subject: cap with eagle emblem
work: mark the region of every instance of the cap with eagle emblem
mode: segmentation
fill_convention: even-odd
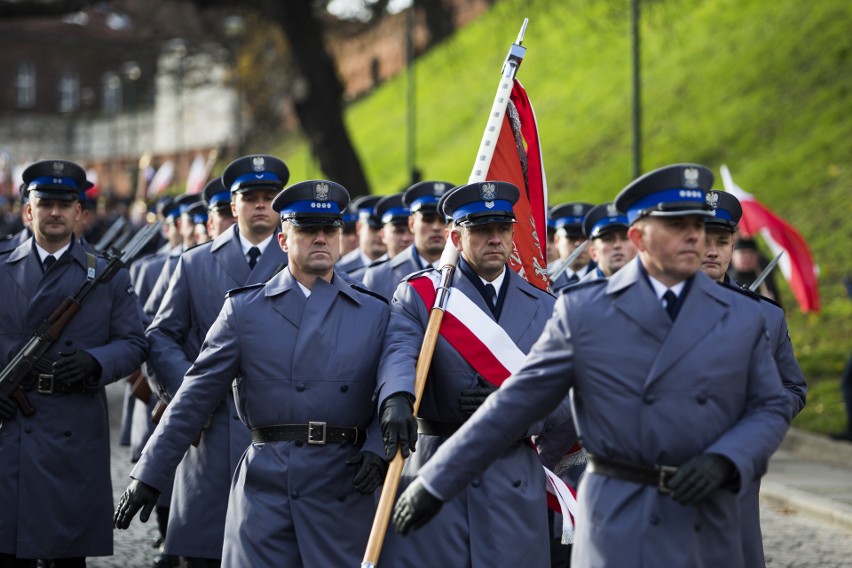
[[[598,238],[608,232],[619,229],[625,231],[628,229],[628,223],[626,215],[617,209],[613,202],[609,202],[595,206],[588,212],[584,218],[583,224],[584,232],[588,238],[593,239]]]
[[[415,184],[406,189],[403,193],[403,204],[408,207],[412,214],[419,211],[424,212],[438,212],[438,202],[443,195],[455,187],[452,182],[431,180],[429,181],[422,181]]]
[[[706,194],[706,202],[713,210],[716,215],[705,217],[705,227],[723,229],[734,232],[742,215],[742,208],[738,199],[732,194],[723,191],[711,190]]]
[[[557,230],[568,236],[576,237],[580,237],[584,236],[583,227],[583,220],[587,213],[594,207],[593,204],[584,202],[571,202],[558,205],[550,209],[550,215]]]
[[[349,203],[349,192],[341,185],[332,181],[322,180],[310,180],[291,185],[280,192],[275,198],[272,205],[273,209],[280,213],[282,222],[288,222],[297,226],[314,226],[321,225],[343,227],[343,214]]]
[[[516,186],[510,183],[501,181],[486,181],[468,184],[457,187],[443,196],[439,203],[439,209],[456,224],[460,226],[471,226],[492,223],[515,223],[515,216],[513,206],[519,198],[520,192]]]
[[[707,168],[699,164],[685,163],[666,166],[647,173],[633,181],[619,193],[615,200],[616,207],[621,211],[625,212],[630,223],[647,216],[686,216],[690,215],[713,216],[713,210],[706,200],[705,196],[712,186],[714,179],[713,173]]]
[[[267,155],[249,155],[237,159],[226,167],[221,177],[223,185],[232,193],[237,193],[255,190],[264,190],[281,191],[289,180],[289,169],[283,161],[273,156]]]
[[[74,162],[62,160],[44,160],[33,163],[22,172],[23,187],[28,197],[37,197],[41,199],[54,199],[68,201],[80,200],[80,192],[87,188],[87,182],[85,170]]]

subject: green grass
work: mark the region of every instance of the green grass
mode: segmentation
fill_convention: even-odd
[[[805,2],[798,0],[658,0],[642,4],[643,171],[675,162],[694,161],[715,169],[726,162],[737,182],[798,228],[810,245],[821,270],[822,312],[802,316],[788,288],[782,285],[792,339],[811,388],[808,405],[796,424],[819,432],[839,428],[843,420],[837,381],[852,345],[852,307],[841,281],[852,269],[852,205],[849,189],[852,184],[852,36],[849,32],[852,8],[845,0]],[[519,74],[536,109],[552,203],[569,200],[606,201],[630,181],[630,46],[628,1],[580,0],[503,0],[447,42],[420,59],[417,66],[417,164],[426,177],[462,182],[467,179],[497,85],[501,64],[525,17],[531,18],[524,44],[529,49]],[[375,194],[397,191],[406,184],[405,79],[401,75],[348,109],[346,120]],[[271,151],[289,162],[294,180],[322,176],[299,135],[290,135]]]

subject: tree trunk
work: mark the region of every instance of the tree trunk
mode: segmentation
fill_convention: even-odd
[[[425,14],[426,24],[431,36],[429,44],[430,48],[442,42],[453,34],[455,30],[454,9],[451,2],[447,0],[419,0],[414,4],[423,8]]]
[[[314,14],[311,0],[271,0],[265,3],[267,15],[279,24],[288,39],[295,64],[306,86],[305,92],[296,98],[295,109],[313,152],[328,178],[345,186],[353,197],[369,194],[369,187],[361,164],[344,123],[342,100],[343,88],[332,59],[325,48],[321,25]]]

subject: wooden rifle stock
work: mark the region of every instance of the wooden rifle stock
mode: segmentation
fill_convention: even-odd
[[[142,374],[141,369],[137,369],[128,377],[128,381],[131,385],[130,393],[133,397],[141,401],[147,405],[150,402],[152,391],[146,377]]]
[[[170,403],[161,398],[159,398],[155,406],[152,410],[151,415],[152,422],[158,425],[169,404]],[[198,447],[200,443],[203,430],[197,433],[197,435],[192,442],[193,447]]]

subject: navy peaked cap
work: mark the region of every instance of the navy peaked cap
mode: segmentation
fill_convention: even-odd
[[[566,233],[574,235],[579,235],[583,234],[583,221],[585,216],[594,206],[593,204],[584,202],[571,202],[558,205],[550,209],[550,215],[553,220],[556,229],[564,229]]]
[[[375,207],[375,214],[380,220],[382,225],[389,223],[398,224],[407,224],[410,211],[403,202],[403,193],[395,193],[384,197],[379,200]]]
[[[249,155],[237,159],[227,166],[222,175],[222,183],[233,193],[255,190],[266,190],[281,191],[286,185],[289,179],[289,170],[284,162],[274,156],[264,155]]]
[[[714,216],[705,217],[705,227],[725,229],[734,232],[742,215],[742,208],[738,199],[733,195],[723,191],[712,190],[706,193],[705,202],[713,209]]]
[[[436,212],[438,209],[438,203],[441,197],[447,192],[456,187],[454,183],[443,181],[434,181],[430,180],[416,183],[404,191],[403,196],[403,204],[408,207],[412,213],[419,211],[430,212]]]
[[[32,164],[25,169],[22,174],[22,180],[29,198],[33,196],[43,199],[56,199],[68,201],[79,200],[81,192],[87,189],[86,173],[82,167],[74,162],[63,160],[43,160]]]
[[[220,176],[211,180],[207,183],[202,191],[203,198],[209,211],[224,209],[230,209],[231,195],[230,191],[223,183]]]
[[[608,202],[593,207],[586,215],[583,222],[583,229],[586,236],[591,239],[597,238],[608,232],[619,229],[627,231],[629,225],[626,214],[618,210],[614,203]]]
[[[515,222],[515,216],[513,206],[519,198],[520,192],[516,186],[508,182],[498,181],[482,181],[459,186],[443,196],[440,203],[441,210],[459,226],[469,226],[499,222]]]
[[[626,213],[630,224],[645,216],[676,216],[699,215],[708,216],[713,215],[712,210],[706,202],[706,192],[712,188],[714,178],[713,173],[707,168],[697,164],[685,163],[666,166],[643,175],[632,182],[619,193],[615,201],[617,208]]]
[[[349,192],[341,185],[332,181],[322,180],[310,180],[294,184],[281,191],[273,201],[272,206],[275,211],[279,212],[282,221],[287,221],[297,226],[326,225],[343,227],[343,214],[349,203]]]

